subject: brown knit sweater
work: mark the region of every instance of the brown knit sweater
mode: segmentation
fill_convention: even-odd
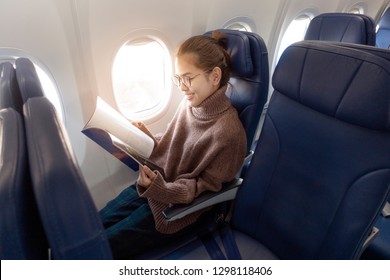
[[[169,222],[163,217],[162,212],[165,208],[173,204],[187,204],[204,191],[220,191],[222,183],[232,180],[242,164],[245,156],[246,146],[246,135],[235,109],[225,95],[226,87],[222,87],[196,107],[187,106],[186,100],[183,101],[166,131],[161,137],[150,158],[163,168],[166,176],[164,179],[157,171],[157,177],[147,189],[137,186],[140,196],[147,198],[155,220],[156,228],[159,232],[168,234],[176,232],[196,221],[204,211],[203,209],[178,220]]]

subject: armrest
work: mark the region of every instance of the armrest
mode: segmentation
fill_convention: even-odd
[[[388,202],[387,201],[383,209],[382,210],[382,215],[387,218],[388,217],[390,217],[390,203]]]
[[[205,192],[195,199],[192,203],[188,204],[175,205],[171,207],[165,209],[162,213],[165,218],[169,221],[173,221],[181,218],[187,215],[210,206],[226,201],[233,200],[235,197],[239,187],[242,183],[243,179],[239,178],[224,184],[223,183],[221,191],[217,192]]]
[[[254,154],[254,151],[252,150],[250,150],[248,154],[245,158],[243,164],[244,165],[249,164]]]
[[[248,167],[251,161],[254,154],[254,151],[252,150],[251,149],[244,159],[243,163],[241,167],[236,176],[237,177],[243,177],[245,174],[246,170]]]

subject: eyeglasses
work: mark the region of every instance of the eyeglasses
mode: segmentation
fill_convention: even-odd
[[[183,84],[187,87],[190,87],[191,85],[191,81],[195,78],[201,74],[199,73],[192,77],[186,76],[182,76],[176,75],[172,77],[172,82],[178,87],[180,87],[182,83]]]

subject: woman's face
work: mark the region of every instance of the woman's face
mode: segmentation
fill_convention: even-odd
[[[185,95],[188,102],[189,106],[194,107],[198,106],[207,98],[212,94],[219,88],[220,74],[220,68],[214,68],[211,72],[207,73],[200,69],[195,66],[193,62],[197,58],[192,54],[184,54],[176,59],[175,67],[176,69],[176,76],[181,80],[179,88]]]

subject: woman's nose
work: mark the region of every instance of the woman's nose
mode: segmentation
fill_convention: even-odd
[[[184,92],[188,91],[189,87],[188,89],[188,85],[187,87],[183,82],[179,85],[181,86],[179,87],[182,92]]]

